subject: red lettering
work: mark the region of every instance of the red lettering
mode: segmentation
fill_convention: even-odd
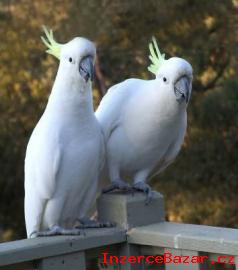
[[[176,264],[182,263],[182,257],[180,256],[174,256],[173,263]]]
[[[172,254],[168,251],[169,252],[165,252],[164,255],[164,263],[167,264],[171,263],[172,261]]]
[[[116,263],[117,265],[119,262],[119,258],[116,256],[114,256],[110,255],[109,258],[109,263],[112,264]],[[125,257],[126,259],[126,256],[122,256],[120,257]]]
[[[120,256],[120,264],[126,264],[126,258],[128,257],[124,256]],[[116,256],[115,255],[115,257],[116,257]]]
[[[142,263],[144,262],[150,265],[155,263],[158,264],[168,264],[172,263],[175,264],[179,264],[184,263],[182,264],[197,263],[204,263],[205,260],[210,258],[207,256],[191,256],[191,262],[190,260],[190,256],[173,256],[173,255],[169,250],[165,250],[164,255],[151,256],[146,256],[142,255],[138,256],[117,256],[109,255],[108,251],[103,251],[102,253],[102,257],[101,264],[121,264],[123,265],[127,263],[131,264]],[[224,255],[217,257],[217,262],[211,260],[211,264],[217,263],[224,264],[235,264],[235,256],[227,256]]]
[[[189,256],[183,256],[183,262],[184,264],[188,264],[189,262]]]
[[[227,263],[230,264],[235,264],[234,260],[235,258],[235,256],[227,256],[229,260],[228,261]]]
[[[142,262],[140,261],[146,257],[144,255],[140,255],[138,256],[137,257],[137,262],[140,263]]]
[[[103,251],[105,252],[102,252],[103,258],[102,264],[107,264],[107,256],[108,252],[107,251]]]
[[[199,259],[201,258],[198,256],[192,256],[191,263],[196,264],[200,263]]]
[[[207,256],[199,256],[200,260],[199,262],[202,263],[204,263],[205,259],[209,259],[209,257]]]
[[[219,256],[218,259],[218,263],[223,264],[227,263],[225,262],[227,261],[223,259],[226,259],[226,256]]]
[[[154,262],[154,256],[146,256],[146,260],[145,258],[147,264],[153,264]],[[148,260],[151,259],[153,260]]]
[[[137,261],[136,256],[129,256],[128,258],[128,262],[131,264],[135,264]]]
[[[163,256],[157,255],[155,258],[155,262],[158,264],[163,264],[164,260],[163,261]]]

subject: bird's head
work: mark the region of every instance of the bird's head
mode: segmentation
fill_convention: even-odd
[[[186,104],[188,103],[191,95],[192,87],[192,83],[193,73],[191,65],[185,60],[181,58],[176,57],[172,57],[164,62],[157,74],[157,79],[162,81],[160,82],[169,87],[167,88],[169,89],[173,89],[174,94],[177,101],[180,103],[186,102]]]
[[[153,37],[153,45],[152,42],[149,46],[151,54],[149,57],[153,63],[148,67],[149,71],[150,71],[156,75],[156,79],[161,80],[161,82],[169,91],[172,89],[176,99],[179,104],[184,103],[188,104],[191,94],[192,90],[193,70],[191,65],[185,60],[181,58],[175,57],[165,60],[165,56],[160,54],[157,44],[155,39]]]
[[[80,37],[77,37],[62,46],[62,47],[60,55],[60,63],[64,68],[66,73],[68,71],[69,73],[73,75],[74,78],[78,78],[79,80],[83,80],[86,84],[89,80],[91,81],[93,80],[94,72],[94,65],[96,53],[96,50],[94,44],[90,41],[84,38]]]
[[[94,66],[96,54],[96,49],[94,44],[90,41],[86,39],[81,37],[77,37],[65,44],[61,44],[57,43],[54,39],[52,30],[48,31],[46,27],[43,27],[45,34],[47,39],[41,36],[43,43],[48,47],[47,53],[51,54],[60,60],[60,64],[61,70],[72,78],[81,82],[88,83],[93,80],[94,74]]]

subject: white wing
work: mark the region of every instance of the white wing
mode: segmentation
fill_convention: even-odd
[[[133,83],[140,80],[137,79],[129,79],[121,83],[115,85],[110,88],[107,93],[103,98],[98,108],[95,113],[96,116],[102,128],[104,133],[105,139],[107,141],[113,131],[120,123],[120,119],[121,113],[127,100],[132,93],[134,89],[133,87],[129,87],[131,83]]]
[[[43,128],[43,124],[41,119],[34,130],[28,144],[27,149],[25,161],[25,218],[28,238],[33,231],[38,231],[40,227],[42,221],[42,217],[45,207],[46,203],[52,196],[56,188],[56,184],[57,174],[59,170],[61,157],[60,148],[56,138],[53,136],[55,135],[49,132],[47,135],[44,131],[48,129]]]
[[[185,114],[185,117],[179,133],[175,140],[171,143],[165,154],[163,158],[156,167],[153,171],[150,178],[151,178],[157,175],[163,171],[172,163],[173,163],[180,151],[183,143],[186,131],[187,123],[187,114]]]

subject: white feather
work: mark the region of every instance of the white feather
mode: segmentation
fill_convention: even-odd
[[[82,38],[77,38],[64,45],[61,55],[60,65],[52,91],[45,111],[33,132],[27,147],[25,162],[25,219],[28,238],[34,232],[47,229],[54,225],[62,226],[65,228],[69,228],[73,226],[77,218],[83,217],[95,200],[97,185],[98,175],[104,159],[104,143],[102,133],[99,125],[94,115],[92,101],[91,82],[86,83],[80,76],[78,66],[81,59],[86,55],[91,55],[95,58],[95,48],[93,44],[87,40]],[[72,57],[73,63],[69,63],[69,57]]]
[[[105,135],[107,146],[107,165],[111,181],[120,178],[132,178],[134,182],[145,181],[151,176],[164,170],[176,157],[182,145],[187,125],[187,120],[186,103],[179,104],[174,93],[174,85],[177,79],[184,75],[192,79],[192,69],[189,63],[182,59],[178,58],[172,58],[165,61],[158,74],[156,79],[150,81],[135,79],[127,80],[112,87],[103,99],[96,112],[96,116],[102,127]],[[166,82],[162,81],[165,76]]]

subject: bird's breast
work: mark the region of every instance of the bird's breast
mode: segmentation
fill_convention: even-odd
[[[182,131],[183,133],[186,128],[186,110],[182,108],[178,107],[176,100],[170,99],[166,97],[161,96],[159,92],[152,91],[145,95],[141,96],[139,95],[135,98],[131,99],[128,103],[123,115],[123,126],[125,134],[128,139],[132,145],[136,148],[143,146],[145,146],[151,151],[156,148],[167,143],[169,144],[169,141],[174,139]]]

